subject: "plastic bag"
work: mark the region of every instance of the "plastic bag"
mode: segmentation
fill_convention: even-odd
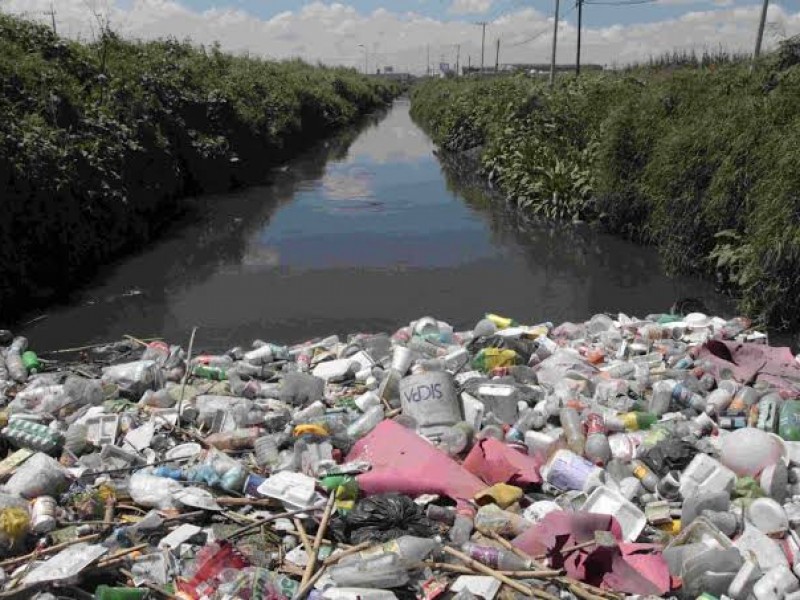
[[[660,477],[665,476],[669,471],[674,470],[682,472],[688,465],[697,453],[697,449],[690,443],[684,440],[674,436],[670,436],[649,449],[640,457],[642,461]]]
[[[281,383],[280,396],[280,400],[288,404],[299,406],[307,406],[322,399],[324,391],[325,382],[318,377],[308,374],[293,372],[289,372],[284,377]]]
[[[66,472],[57,461],[43,453],[37,453],[16,469],[16,471],[4,486],[4,492],[31,499],[41,496],[56,496],[66,487],[67,477]]]
[[[365,541],[374,542],[382,542],[394,539],[403,535],[410,535],[420,537],[430,537],[437,533],[436,526],[426,517],[422,508],[407,496],[396,494],[385,494],[368,497],[358,502],[353,510],[345,516],[334,520],[331,524],[332,533],[341,541],[348,541],[354,545]]]

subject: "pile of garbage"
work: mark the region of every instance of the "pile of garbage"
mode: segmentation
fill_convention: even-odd
[[[0,598],[191,599],[273,599],[512,598],[613,600],[628,596],[798,600],[800,594],[800,363],[789,348],[776,348],[744,318],[729,320],[693,313],[635,317],[598,315],[584,323],[526,325],[489,313],[470,331],[457,332],[448,324],[426,316],[393,333],[327,337],[288,347],[261,341],[220,354],[196,353],[194,332],[186,350],[159,340],[126,339],[113,344],[36,354],[24,338],[0,331],[0,428]]]

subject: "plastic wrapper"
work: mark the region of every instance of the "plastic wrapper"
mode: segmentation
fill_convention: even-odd
[[[80,543],[69,547],[35,567],[22,580],[22,585],[64,580],[77,577],[83,569],[108,552],[108,548],[95,544]]]
[[[403,535],[411,535],[421,537],[430,537],[437,532],[436,525],[426,517],[423,509],[407,496],[396,494],[383,494],[374,496],[360,500],[352,511],[344,517],[338,517],[331,522],[331,529],[339,540],[357,544],[365,541],[374,542],[382,542],[394,539]]]

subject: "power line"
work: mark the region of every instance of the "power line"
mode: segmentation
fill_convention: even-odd
[[[596,0],[592,1],[588,0],[584,0],[584,5],[613,6],[628,6],[652,4],[661,2],[661,0]]]
[[[506,48],[512,48],[527,44],[532,42],[551,31],[551,27],[552,26],[548,25],[542,29],[528,38],[518,42],[511,44],[507,44]],[[577,4],[575,4],[568,10],[567,10],[559,20],[561,20],[573,12],[577,8]],[[588,4],[587,0],[583,0],[584,4]]]

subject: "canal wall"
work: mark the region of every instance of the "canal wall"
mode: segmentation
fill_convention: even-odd
[[[578,80],[564,75],[551,91],[544,82],[522,76],[428,81],[416,87],[412,94],[412,114],[445,154],[479,156],[479,170],[488,183],[519,209],[546,219],[591,221],[637,242],[656,245],[669,272],[698,274],[715,279],[723,289],[738,297],[741,311],[774,327],[796,327],[800,318],[800,175],[800,43],[794,39],[751,69],[747,64],[714,64],[686,67],[632,69],[624,73],[587,74]]]
[[[57,38],[50,29],[0,13],[0,321],[8,322],[23,312],[59,299],[95,272],[98,266],[145,245],[164,230],[186,207],[186,197],[263,181],[269,170],[334,131],[355,123],[360,117],[390,102],[399,92],[398,83],[360,76],[351,70],[314,67],[298,61],[276,62],[226,55],[217,48],[198,48],[173,41],[144,43],[124,41],[109,31],[90,45]]]

